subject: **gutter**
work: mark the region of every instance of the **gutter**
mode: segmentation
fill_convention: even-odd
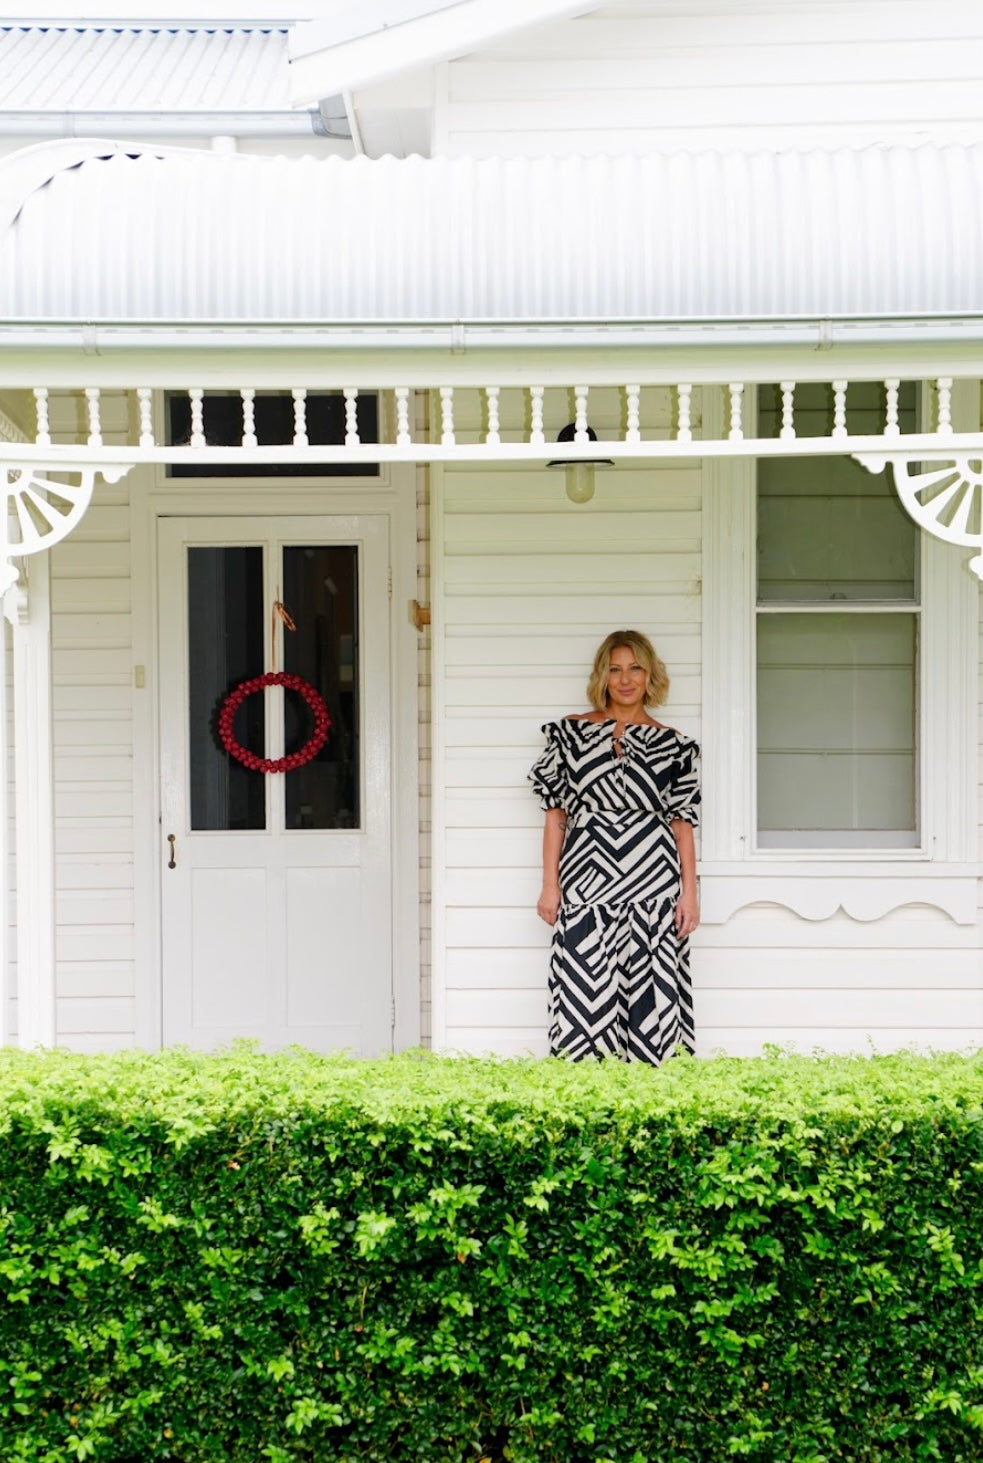
[[[92,112],[0,111],[0,136],[28,136],[36,138],[105,138],[111,136],[133,138],[234,136],[238,138],[314,136],[350,140],[345,117],[331,115],[322,107],[303,111],[283,110],[244,113],[240,111],[163,112],[121,111]]]
[[[510,320],[372,322],[368,321],[317,321],[131,320],[124,322],[51,322],[0,318],[0,345],[5,349],[73,349],[89,356],[117,350],[204,349],[444,349],[455,355],[498,349],[598,349],[708,347],[728,348],[793,347],[825,352],[839,347],[932,345],[983,347],[983,313],[950,316],[905,316],[878,318],[697,319],[672,321]]]

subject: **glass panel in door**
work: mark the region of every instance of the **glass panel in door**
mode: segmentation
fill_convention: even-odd
[[[264,555],[262,547],[193,546],[187,548],[188,590],[188,628],[190,823],[192,831],[224,831],[263,830],[266,825],[266,799],[263,775],[247,769],[224,751],[215,728],[220,707],[230,690],[243,679],[261,672],[264,659]],[[249,696],[238,712],[236,732],[245,746],[262,748],[265,738],[265,712],[263,695]]]
[[[283,666],[315,687],[326,703],[332,724],[326,744],[312,761],[288,775],[285,787],[285,828],[290,829],[352,829],[361,827],[359,771],[358,552],[356,546],[285,546],[282,551],[283,600],[297,629],[284,632]],[[284,746],[287,754],[302,746],[310,732],[310,717],[299,696],[284,697]]]

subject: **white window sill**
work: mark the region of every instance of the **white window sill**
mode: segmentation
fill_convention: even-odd
[[[874,832],[867,830],[861,833],[825,832],[801,833],[759,832],[752,848],[752,855],[777,855],[794,858],[818,855],[867,860],[898,855],[905,857],[928,857],[917,834],[902,832]]]
[[[740,862],[702,861],[699,866],[702,922],[722,926],[740,910],[752,904],[776,904],[811,922],[828,919],[841,910],[857,921],[870,922],[884,917],[895,909],[911,905],[930,905],[943,911],[958,925],[971,925],[976,922],[981,865],[931,862],[920,850],[879,850],[861,862],[854,853],[823,851],[790,854],[772,850]]]

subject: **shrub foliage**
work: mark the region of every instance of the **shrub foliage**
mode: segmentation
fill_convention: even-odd
[[[521,1463],[712,1463],[736,1457],[791,1463],[983,1460],[983,1056],[678,1060],[664,1068],[406,1058],[374,1063],[295,1052],[269,1058],[239,1047],[213,1057],[183,1052],[98,1058],[10,1052],[0,1055],[0,1457],[7,1463],[382,1463],[464,1463],[494,1452]]]

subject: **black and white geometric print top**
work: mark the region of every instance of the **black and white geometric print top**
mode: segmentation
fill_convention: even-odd
[[[544,809],[562,809],[575,821],[598,814],[662,816],[668,820],[680,819],[696,825],[699,817],[699,744],[670,728],[628,723],[624,726],[619,755],[613,735],[617,723],[612,719],[594,723],[580,717],[567,717],[542,725],[548,743],[528,775]]]

